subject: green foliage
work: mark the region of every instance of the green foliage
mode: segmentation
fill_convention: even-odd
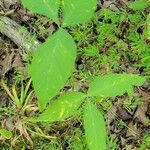
[[[150,39],[150,14],[148,14],[146,20],[146,28],[145,33],[147,38]]]
[[[96,8],[96,6],[97,0],[90,0],[90,2],[87,2],[87,0],[63,0],[63,26],[68,26],[84,23],[88,21],[93,15],[93,13]]]
[[[95,56],[99,57],[99,51],[97,46],[95,46],[89,45],[89,46],[83,49],[83,50],[85,54],[85,56],[90,57]]]
[[[122,11],[113,11],[109,9],[104,8],[100,10],[97,15],[98,15],[99,18],[103,17],[102,23],[103,22],[107,23],[111,20],[112,21],[111,24],[117,23],[115,24],[117,24],[121,22],[125,19],[126,15],[126,13]]]
[[[3,138],[8,139],[10,139],[12,136],[12,132],[9,131],[5,129],[0,129],[0,134]]]
[[[135,0],[137,1],[131,2],[129,7],[134,10],[144,10],[146,8],[150,6],[150,2],[147,0]]]
[[[90,85],[89,87],[88,94],[90,96],[109,97],[113,97],[124,94],[126,91],[129,95],[133,94],[133,88],[132,88],[135,84],[135,86],[139,86],[143,84],[144,83],[146,79],[145,77],[141,77],[137,75],[129,74],[111,74],[109,75],[101,76],[96,78]]]
[[[85,23],[86,22],[92,17],[93,13],[96,8],[96,6],[97,0],[91,0],[88,4],[86,0],[79,1],[81,0],[71,1],[73,0],[61,0],[63,1],[58,0],[52,1],[54,0],[39,0],[38,2],[33,0],[22,0],[22,4],[29,9],[34,12],[39,14],[44,15],[48,17],[54,21],[54,22],[58,23],[58,12],[60,7],[62,8],[63,16],[63,26],[67,26],[74,25],[81,23]]]
[[[53,30],[50,25],[50,27],[47,27],[47,24],[49,24],[49,18],[48,18],[44,16],[38,16],[37,20],[34,22],[33,27],[34,28],[35,28],[37,35],[40,39],[42,39],[46,40],[49,35],[52,35],[53,31]]]
[[[44,108],[49,99],[50,99],[57,95],[59,91],[64,85],[67,80],[71,74],[71,73],[75,59],[76,54],[76,50],[74,42],[69,34],[63,29],[59,29],[56,33],[43,44],[39,47],[35,55],[34,55],[30,69],[31,74],[33,81],[34,88],[38,98],[39,107]],[[70,1],[63,1],[62,3],[64,20],[64,24],[69,25],[73,23],[69,22],[70,20],[74,21],[73,24],[81,23],[87,20],[92,16],[94,9],[96,6],[96,0],[92,0],[94,1],[92,3],[88,3],[85,1],[74,1],[76,2]],[[23,4],[28,8],[34,11],[35,12],[42,14],[51,18],[55,21],[57,16],[59,5],[59,1],[53,2],[54,4],[53,6],[52,1],[41,1],[38,3],[34,1],[22,0]],[[79,10],[84,13],[79,17],[76,17]],[[72,15],[70,12],[70,6],[74,7],[71,9]],[[48,16],[51,14],[53,16]],[[75,10],[80,9],[77,11]],[[70,5],[71,2],[72,5]],[[50,9],[51,11],[48,10]],[[92,9],[93,11],[90,10]],[[42,78],[43,80],[40,79]]]
[[[79,52],[85,56],[85,63],[89,58],[93,68],[96,63],[104,66],[107,71],[111,68],[117,68],[121,60],[125,53],[122,51],[126,51],[129,49],[127,39],[130,43],[131,50],[135,49],[139,50],[138,54],[142,54],[146,51],[148,47],[143,37],[143,41],[138,31],[139,27],[135,27],[138,22],[140,22],[140,27],[143,22],[143,15],[140,13],[134,13],[135,16],[129,15],[122,11],[118,11],[114,12],[107,9],[101,9],[98,13],[97,18],[91,23],[82,26],[78,25],[76,35],[71,31],[72,35],[76,38],[73,39],[71,36],[63,27],[74,26],[74,25],[87,22],[93,15],[97,0],[91,0],[89,3],[84,0],[69,0],[55,1],[55,2],[43,0],[38,3],[33,0],[22,0],[23,4],[28,8],[33,11],[46,16],[50,18],[58,24],[58,30],[39,47],[33,56],[31,65],[29,69],[33,80],[33,84],[38,100],[39,107],[41,110],[45,109],[37,118],[33,118],[29,121],[38,122],[49,122],[62,121],[74,115],[79,107],[84,110],[83,119],[86,139],[90,150],[106,150],[106,129],[104,119],[102,114],[89,100],[85,107],[84,103],[86,99],[91,100],[91,101],[97,97],[113,97],[127,93],[131,96],[133,93],[133,86],[141,86],[147,78],[131,74],[110,74],[102,76],[98,76],[90,85],[86,96],[82,93],[78,92],[74,92],[66,93],[56,99],[53,98],[58,95],[70,76],[72,72],[76,56],[76,46],[74,40],[78,42]],[[140,7],[139,4],[140,0],[130,3],[130,8],[134,10],[142,10],[148,7],[149,4],[145,1]],[[126,22],[128,17],[131,24],[127,33],[127,37],[124,41],[124,37],[120,39],[124,31],[120,28],[120,24]],[[55,99],[46,107],[48,100]],[[110,104],[108,105],[101,105],[107,110]],[[148,57],[146,52],[146,57],[142,56],[143,63],[145,63],[144,59]],[[44,133],[39,130],[39,134],[45,137]],[[95,28],[97,33],[93,33]],[[135,60],[139,58],[137,54]],[[147,22],[149,22],[149,18],[147,18]],[[59,24],[59,19],[62,24]],[[97,44],[93,43],[97,41]],[[72,28],[73,30],[77,27]]]
[[[129,41],[129,45],[131,48],[129,52],[130,60],[132,61],[136,61],[140,60],[140,64],[135,64],[135,66],[145,67],[144,68],[144,69],[149,75],[150,66],[149,61],[150,63],[150,53],[149,51],[150,47],[148,42],[146,41],[149,40],[149,15],[145,16],[140,12],[138,11],[134,13],[129,15],[130,25],[130,29],[129,27],[127,38]],[[137,31],[142,29],[143,30],[142,33],[139,33],[139,31]],[[145,22],[144,24],[142,23]]]
[[[86,96],[82,93],[76,92],[69,92],[71,93],[67,93],[62,96],[61,96],[50,105],[37,119],[37,121],[46,121],[51,122],[58,121],[62,121],[71,116],[75,114],[76,111],[79,107],[83,101],[85,97]]]
[[[84,115],[84,125],[85,133],[88,145],[90,150],[106,150],[106,132],[105,123],[102,113],[98,111],[96,107],[90,102],[88,102],[85,108]]]
[[[115,134],[110,135],[112,134],[110,134],[108,138],[108,146],[107,144],[108,149],[115,150],[117,150],[119,148],[118,144],[118,140]]]
[[[23,114],[27,106],[29,101],[32,97],[33,91],[28,92],[30,91],[29,90],[32,80],[30,79],[27,83],[25,87],[24,86],[22,81],[21,84],[21,89],[20,93],[17,93],[17,88],[15,87],[18,87],[14,84],[12,87],[12,91],[10,90],[3,80],[1,82],[2,86],[9,96],[17,108],[17,109],[21,109],[21,111]]]
[[[144,137],[141,141],[140,146],[141,147],[137,149],[140,150],[145,150],[150,148],[150,134],[148,132],[148,134],[144,136]]]
[[[85,23],[87,24],[80,25],[73,27],[69,28],[72,30],[70,32],[76,42],[76,43],[79,48],[83,46],[87,46],[92,39],[95,38],[91,31],[92,31],[93,25],[93,23],[89,22],[91,23]],[[80,49],[79,50],[80,52]]]
[[[129,22],[130,20],[130,25],[136,25],[137,27],[137,24],[142,24],[144,22],[144,18],[141,12],[137,11],[136,12],[129,14],[128,13]],[[134,30],[134,29],[133,28],[133,30]]]
[[[83,132],[81,128],[80,129],[80,125],[79,127],[74,127],[70,128],[72,129],[72,134],[70,136],[66,135],[65,137],[65,141],[67,141],[67,142],[69,146],[68,145],[68,150],[88,150],[87,144],[84,133]]]
[[[36,150],[61,150],[61,143],[57,140],[59,139],[53,139],[49,142],[50,141],[41,140],[43,139],[37,139],[39,140],[35,141],[35,145],[37,145],[33,148]]]
[[[34,88],[38,98],[39,107],[44,108],[47,102],[52,98],[58,94],[59,90],[63,87],[71,73],[74,65],[76,53],[76,47],[74,42],[72,38],[65,30],[60,28],[58,31],[43,44],[37,49],[37,51],[34,56],[32,62],[30,69],[31,74],[33,81]]]
[[[22,4],[26,7],[32,11],[36,13],[38,13],[42,15],[44,15],[48,17],[54,21],[57,22],[58,18],[58,11],[60,3],[60,0],[38,0],[38,2],[35,0],[22,0]]]

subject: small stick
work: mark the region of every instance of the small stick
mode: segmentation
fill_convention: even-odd
[[[31,35],[27,30],[26,28],[21,26],[14,21],[9,18],[5,16],[0,16],[0,32],[8,37],[20,48],[20,47],[29,52],[34,52],[40,44],[40,42],[34,37],[36,36]]]

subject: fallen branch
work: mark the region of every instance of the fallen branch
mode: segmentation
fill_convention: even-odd
[[[29,33],[25,28],[26,27],[23,27],[18,24],[14,21],[9,18],[4,16],[0,16],[0,32],[10,38],[17,46],[22,48],[30,52],[31,52],[35,51],[40,44],[40,43],[36,38],[35,40],[34,36]]]

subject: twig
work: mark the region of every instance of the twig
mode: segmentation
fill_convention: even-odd
[[[10,38],[17,46],[22,48],[30,52],[31,52],[35,51],[40,44],[40,42],[35,38],[36,37],[32,35],[28,32],[26,28],[21,26],[14,21],[9,18],[4,16],[0,16],[0,32]]]

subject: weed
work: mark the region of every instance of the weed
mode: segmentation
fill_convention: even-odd
[[[138,150],[142,150],[149,149],[150,147],[150,135],[148,134],[146,135],[145,135],[141,141],[140,145],[140,149],[139,147]]]
[[[124,107],[128,110],[130,111],[134,109],[141,104],[142,104],[142,100],[138,97],[137,97],[130,99],[126,102],[124,103]]]
[[[42,44],[37,49],[29,67],[29,71],[33,81],[33,85],[38,101],[38,108],[40,112],[39,116],[33,115],[32,117],[28,116],[26,120],[22,120],[22,117],[17,123],[21,128],[20,132],[26,137],[29,142],[33,145],[32,141],[27,131],[28,130],[31,134],[46,138],[46,139],[57,138],[46,134],[35,124],[39,122],[47,122],[52,123],[64,120],[76,115],[79,108],[82,112],[82,118],[86,142],[90,150],[97,150],[101,147],[102,150],[106,150],[106,127],[102,111],[100,111],[95,104],[97,104],[97,98],[101,98],[105,99],[110,97],[114,97],[122,95],[126,92],[130,98],[133,94],[133,86],[140,86],[145,82],[146,78],[141,76],[126,73],[122,74],[111,73],[119,68],[120,62],[126,56],[125,54],[128,49],[127,43],[122,36],[122,29],[119,25],[126,22],[128,16],[126,12],[122,11],[114,12],[107,9],[101,9],[93,20],[94,21],[81,26],[80,24],[86,23],[93,15],[98,0],[91,0],[90,4],[85,1],[60,1],[59,0],[53,1],[39,1],[39,2],[28,0],[22,0],[22,3],[28,8],[36,13],[38,13],[47,17],[57,24],[58,30]],[[77,54],[76,54],[77,50],[76,47],[80,48],[78,54],[83,54],[83,60],[87,61],[91,66],[89,67],[95,66],[93,75],[88,69],[85,69],[87,74],[79,74],[80,78],[85,77],[89,79],[94,78],[90,83],[88,89],[84,90],[84,93],[77,91],[66,92],[63,94],[59,93],[71,75]],[[31,108],[30,104],[27,103],[31,97],[32,91],[27,96],[27,94],[31,81],[26,85],[25,91],[22,84],[20,95],[18,96],[15,86],[12,86],[12,94],[6,85],[2,80],[3,86],[13,101],[19,113],[25,116],[25,111]],[[141,49],[141,41],[142,37],[139,33],[139,28],[134,30],[129,30],[127,40],[131,42],[131,48],[133,51],[135,47],[140,49],[140,54],[144,52],[147,48]],[[81,149],[85,149],[85,143],[77,138],[80,136],[82,140],[81,132],[76,129],[75,134],[68,142],[70,150],[78,145]],[[99,72],[97,69],[100,65],[105,69],[104,75],[95,77]],[[56,141],[51,143],[50,142],[51,149],[59,148],[60,145]],[[44,36],[49,32],[40,26],[38,31]],[[121,120],[118,124],[118,128],[123,128],[127,125]],[[106,110],[111,106],[111,102],[108,106],[105,102],[102,106]],[[132,21],[133,26],[130,26],[133,28],[138,19]],[[84,64],[78,68],[84,71]],[[69,29],[73,37],[69,33],[65,28]],[[133,60],[134,58],[130,52],[130,56]],[[142,48],[145,42],[144,40],[143,40]],[[120,36],[124,39],[119,40]],[[52,98],[54,100],[49,103],[49,102]],[[130,20],[133,18],[129,15]],[[62,14],[59,13],[61,10]]]
[[[108,141],[107,139],[108,143],[108,149],[115,150],[119,149],[118,148],[118,143],[117,145],[118,141],[116,137],[115,136],[115,135],[111,134],[113,135],[109,135],[108,137]]]

